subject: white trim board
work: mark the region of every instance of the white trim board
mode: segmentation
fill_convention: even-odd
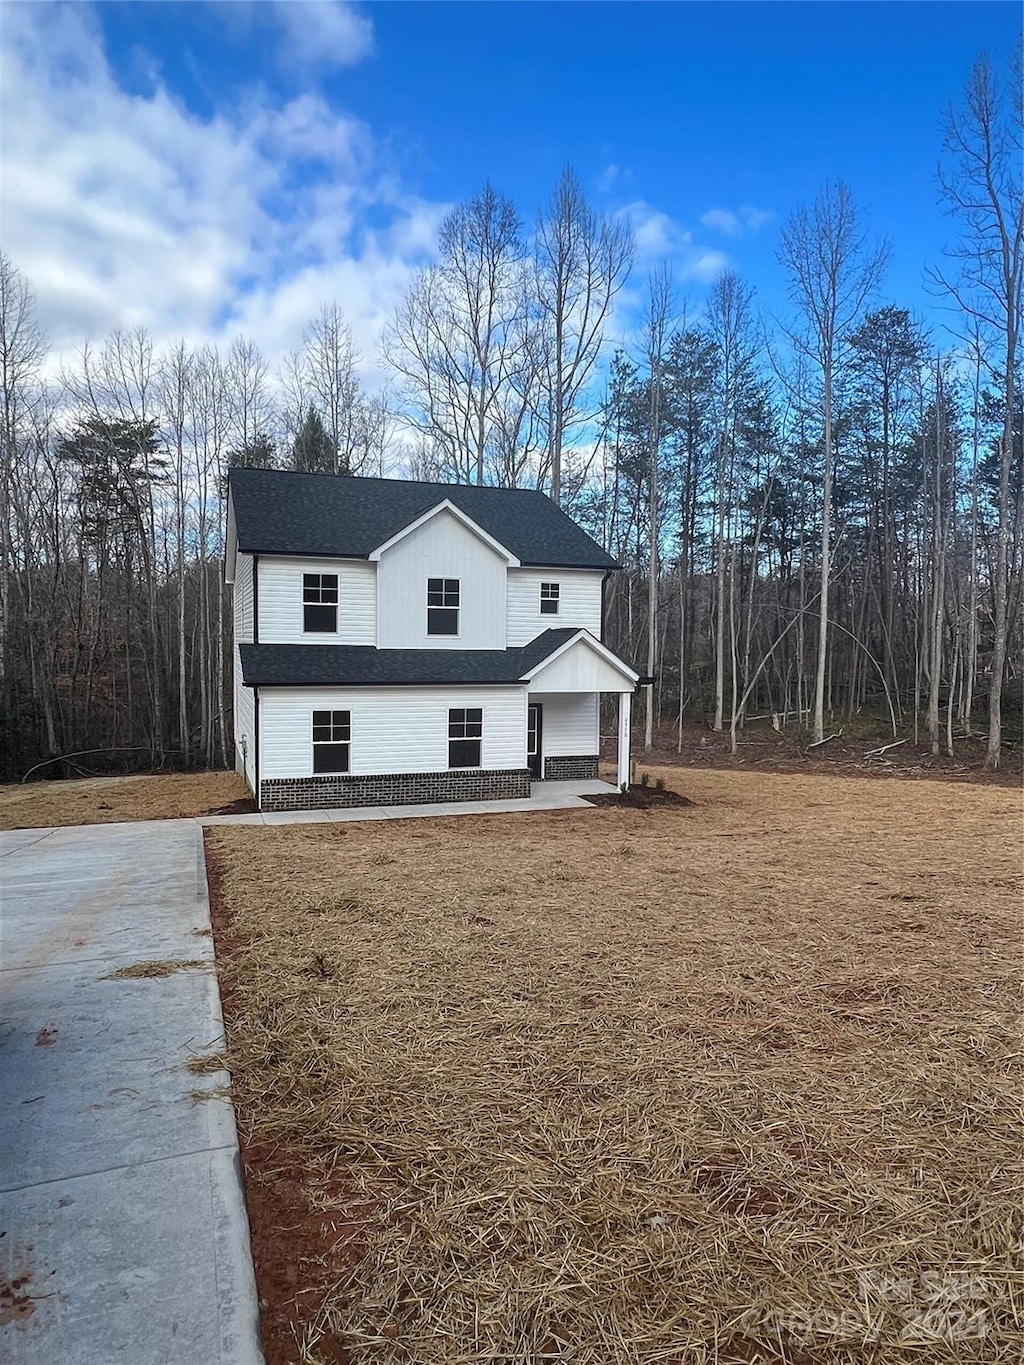
[[[375,549],[368,556],[368,560],[378,562],[383,554],[410,534],[443,512],[450,513],[505,561],[508,567],[520,567],[520,560],[465,513],[448,499],[444,499],[411,522]]]

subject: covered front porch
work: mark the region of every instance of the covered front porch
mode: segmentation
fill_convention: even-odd
[[[542,785],[599,783],[599,772],[601,696],[610,693],[617,697],[618,734],[617,751],[617,784],[620,789],[629,786],[631,705],[638,675],[588,633],[580,631],[527,675],[527,760],[534,786]]]

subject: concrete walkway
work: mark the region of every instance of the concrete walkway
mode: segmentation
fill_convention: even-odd
[[[373,806],[199,817],[198,822],[205,827],[226,824],[262,824],[267,825],[384,820],[492,814],[561,809],[594,809],[585,796],[614,792],[616,788],[605,782],[595,779],[563,782],[549,781],[532,783],[531,797],[523,799],[466,801],[385,806]]]
[[[209,921],[201,827],[194,821],[171,821],[0,833],[0,1358],[11,1365],[259,1365],[256,1297],[232,1106],[218,1094],[228,1082],[227,1074],[194,1075],[188,1060],[221,1050],[223,1038]],[[117,977],[117,971],[144,962],[187,963],[165,976]]]

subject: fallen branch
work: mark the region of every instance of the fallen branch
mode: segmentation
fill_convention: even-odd
[[[186,750],[161,748],[155,751],[152,746],[109,746],[101,748],[56,755],[37,763],[26,772],[20,780],[23,785],[33,773],[51,764],[68,761],[79,757],[100,754],[131,753],[159,753],[161,765],[168,753],[186,753]]]
[[[867,759],[881,756],[890,750],[900,746],[908,742],[907,738],[903,739],[866,752],[864,756]]]
[[[807,746],[807,752],[811,750],[826,744],[835,739],[842,737],[843,733],[843,729],[840,730],[826,737],[819,741],[815,741]]]

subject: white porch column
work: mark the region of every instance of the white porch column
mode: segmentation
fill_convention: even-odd
[[[620,789],[629,786],[630,778],[630,745],[632,692],[622,692],[620,694],[619,709],[618,748],[618,785]]]

